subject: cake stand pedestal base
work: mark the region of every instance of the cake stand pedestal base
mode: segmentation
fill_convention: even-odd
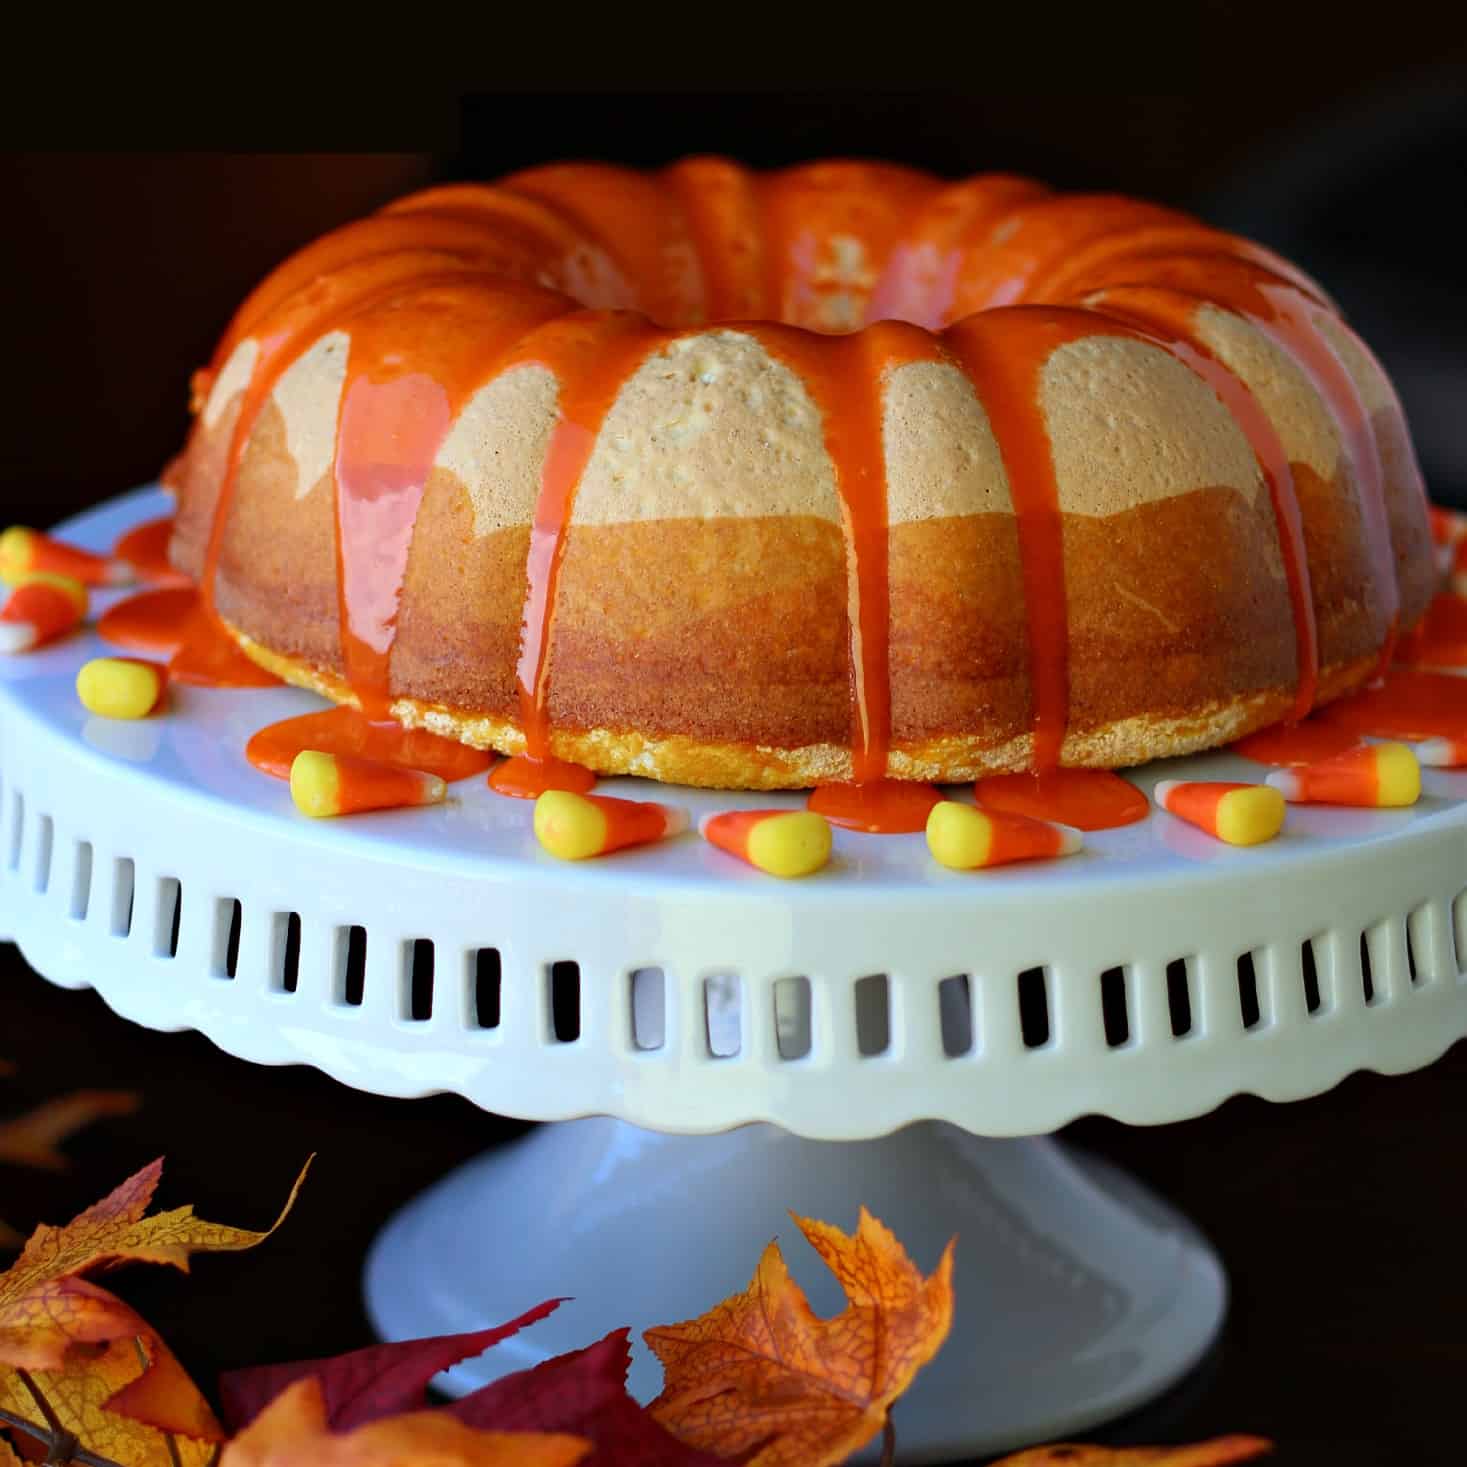
[[[791,1270],[822,1317],[842,1308],[840,1290],[788,1217],[789,1210],[852,1230],[862,1203],[889,1226],[924,1272],[934,1267],[948,1238],[957,1233],[955,1321],[950,1339],[894,1410],[901,1463],[940,1462],[1061,1438],[1137,1407],[1169,1387],[1198,1361],[1216,1336],[1226,1311],[1226,1279],[1216,1255],[1188,1222],[1123,1173],[1045,1139],[985,1140],[941,1122],[921,1122],[879,1139],[851,1142],[811,1141],[762,1123],[706,1136],[664,1135],[600,1117],[546,1126],[459,1169],[400,1212],[377,1238],[366,1268],[366,1300],[377,1331],[388,1340],[470,1331],[510,1318],[548,1296],[574,1296],[556,1314],[449,1373],[443,1383],[456,1394],[593,1341],[619,1325],[633,1327],[632,1393],[645,1402],[660,1389],[660,1367],[640,1340],[641,1329],[695,1317],[746,1286],[764,1246],[777,1234]]]

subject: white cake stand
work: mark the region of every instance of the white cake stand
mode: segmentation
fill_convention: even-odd
[[[1255,851],[1230,850],[1166,816],[1092,837],[1084,854],[1062,863],[960,876],[934,866],[921,839],[838,834],[832,867],[804,883],[778,883],[690,837],[579,867],[553,862],[533,842],[528,807],[467,780],[443,807],[312,824],[294,813],[285,786],[252,772],[241,753],[251,731],[317,702],[298,690],[176,690],[169,716],[132,725],[89,717],[71,691],[77,666],[101,647],[89,634],[0,665],[0,920],[36,969],[62,986],[94,986],[119,1014],[158,1029],[198,1028],[230,1053],[264,1063],[307,1062],[360,1089],[403,1096],[449,1090],[503,1115],[562,1121],[467,1165],[405,1209],[381,1235],[367,1267],[368,1306],[390,1338],[480,1328],[557,1293],[577,1301],[449,1378],[459,1390],[593,1340],[610,1328],[682,1320],[742,1286],[775,1233],[818,1310],[840,1302],[785,1208],[851,1227],[862,1202],[889,1223],[925,1270],[959,1233],[954,1336],[897,1409],[903,1461],[936,1461],[1072,1433],[1149,1400],[1195,1364],[1221,1327],[1227,1287],[1218,1260],[1188,1223],[1125,1176],[1040,1138],[1086,1112],[1144,1125],[1194,1116],[1243,1091],[1283,1102],[1321,1092],[1358,1068],[1397,1073],[1430,1063],[1467,1030],[1467,775],[1427,772],[1425,797],[1408,812],[1295,809],[1284,837]],[[169,502],[145,490],[70,522],[63,533],[98,548]],[[1257,778],[1257,766],[1218,754],[1170,764],[1166,775]],[[696,812],[771,798],[686,793]],[[644,1352],[634,1365],[633,1391],[655,1393],[657,1366]]]

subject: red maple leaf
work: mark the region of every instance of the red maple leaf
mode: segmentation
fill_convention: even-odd
[[[630,1361],[629,1330],[619,1328],[588,1348],[559,1356],[531,1368],[497,1380],[444,1408],[467,1424],[483,1429],[562,1432],[592,1441],[596,1448],[578,1467],[723,1467],[730,1461],[678,1441],[652,1418],[626,1391],[625,1381]]]
[[[234,1432],[240,1431],[296,1380],[314,1376],[320,1382],[330,1428],[341,1432],[390,1415],[423,1410],[427,1405],[427,1385],[438,1373],[489,1348],[552,1313],[565,1300],[553,1299],[538,1305],[508,1323],[481,1331],[376,1345],[338,1356],[242,1369],[224,1374],[219,1381],[224,1420]]]

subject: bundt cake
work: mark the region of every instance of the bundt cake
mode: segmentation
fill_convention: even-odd
[[[697,785],[767,789],[882,777],[944,781],[1060,765],[1114,768],[1221,744],[1361,685],[1428,604],[1434,575],[1425,497],[1399,403],[1384,372],[1313,281],[1269,251],[1169,209],[1114,196],[1064,196],[1016,176],[986,175],[951,184],[893,165],[827,161],[760,176],[722,159],[694,158],[653,174],[579,163],[536,168],[494,184],[430,188],[314,242],[280,267],[246,299],[195,387],[196,425],[167,478],[179,497],[170,557],[249,656],[294,684],[475,746]]]

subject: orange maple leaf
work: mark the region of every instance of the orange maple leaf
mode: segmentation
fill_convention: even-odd
[[[305,1174],[304,1168],[276,1224],[263,1233],[198,1220],[189,1206],[145,1217],[162,1167],[153,1163],[64,1227],[38,1227],[14,1265],[0,1276],[0,1407],[37,1421],[39,1408],[23,1370],[47,1401],[62,1425],[90,1449],[137,1467],[169,1467],[176,1452],[184,1467],[202,1467],[224,1434],[207,1403],[159,1336],[126,1304],[84,1277],[130,1260],[166,1263],[187,1270],[191,1252],[247,1249],[269,1236],[289,1212]],[[180,1438],[171,1447],[164,1433]]]
[[[55,1098],[14,1119],[0,1122],[0,1161],[49,1170],[63,1170],[68,1163],[57,1148],[58,1144],[93,1121],[106,1116],[128,1114],[136,1110],[141,1102],[136,1093],[116,1091],[84,1090]]]
[[[748,1467],[823,1467],[843,1461],[883,1429],[890,1406],[944,1342],[951,1324],[953,1243],[949,1243],[934,1273],[925,1279],[887,1228],[862,1208],[856,1233],[849,1236],[828,1224],[796,1217],[795,1222],[842,1285],[849,1306],[831,1320],[819,1320],[789,1273],[776,1242],[767,1247],[749,1287],[694,1321],[647,1330],[643,1337],[665,1367],[664,1390],[647,1409],[664,1427],[689,1444],[729,1457],[758,1449]]]
[[[1003,1459],[993,1467],[1222,1467],[1254,1458],[1272,1450],[1272,1443],[1264,1439],[1245,1435],[1230,1435],[1187,1446],[1110,1448],[1090,1445],[1061,1444],[1037,1447]]]
[[[562,1434],[479,1431],[440,1411],[422,1411],[385,1418],[340,1435],[330,1432],[323,1395],[317,1379],[309,1377],[293,1384],[225,1448],[218,1467],[426,1467],[571,1467],[590,1453],[593,1444],[582,1438]]]

